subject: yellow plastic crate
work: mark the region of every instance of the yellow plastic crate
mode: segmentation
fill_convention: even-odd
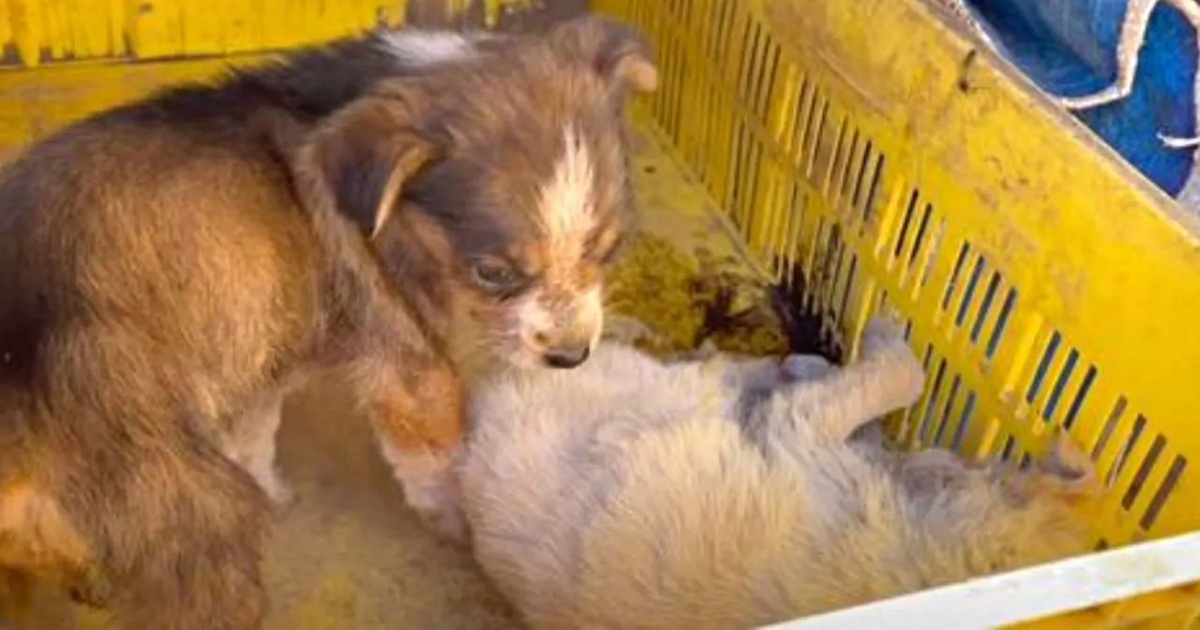
[[[1062,425],[1093,454],[1113,491],[1094,525],[1098,548],[1115,548],[1082,558],[796,622],[793,627],[972,627],[1023,622],[1042,627],[1200,627],[1200,431],[1190,425],[1200,421],[1200,335],[1189,332],[1200,305],[1200,219],[1181,210],[1066,114],[1052,109],[1012,68],[974,47],[920,0],[593,0],[592,8],[634,24],[655,43],[662,72],[662,88],[635,111],[643,135],[659,141],[646,155],[669,153],[686,177],[639,178],[639,191],[661,204],[680,198],[680,223],[696,222],[689,209],[715,203],[740,237],[748,262],[766,277],[807,287],[805,306],[826,315],[830,330],[855,340],[870,313],[885,301],[910,318],[912,342],[931,377],[921,403],[893,421],[896,436],[909,445],[944,444],[972,456],[1022,458],[1043,448],[1051,429]],[[0,147],[20,145],[75,117],[141,94],[154,83],[212,73],[219,61],[170,61],[153,69],[110,62],[253,53],[327,39],[408,16],[415,2],[238,0],[10,0],[0,15],[0,36],[14,65],[60,68],[0,71]],[[488,25],[531,2],[445,2],[450,11],[472,8]]]
[[[781,281],[803,279],[812,305],[853,340],[882,300],[910,317],[912,342],[931,378],[923,400],[892,423],[898,437],[908,445],[940,444],[977,457],[1023,458],[1044,448],[1051,429],[1061,426],[1092,453],[1113,490],[1094,524],[1099,549],[1176,535],[1185,537],[1041,569],[794,626],[879,628],[890,612],[894,628],[951,613],[944,627],[979,627],[1083,608],[1042,622],[1045,627],[1197,626],[1200,606],[1200,488],[1194,460],[1200,456],[1200,394],[1200,335],[1190,332],[1200,306],[1200,222],[1161,194],[1067,114],[1053,110],[1017,72],[956,34],[940,13],[917,0],[598,0],[592,6],[640,27],[657,45],[664,85],[645,111],[683,162],[728,212],[757,263]]]

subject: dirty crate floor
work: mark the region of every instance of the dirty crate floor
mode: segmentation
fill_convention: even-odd
[[[319,383],[288,401],[279,440],[281,467],[300,495],[298,503],[275,521],[266,551],[265,576],[273,602],[267,627],[280,629],[457,628],[506,628],[519,627],[507,605],[479,574],[468,554],[433,541],[404,506],[401,493],[377,453],[364,418],[352,412],[346,393],[338,383]],[[707,200],[661,151],[650,132],[637,134],[637,183],[644,213],[638,237],[614,275],[609,301],[612,310],[633,317],[659,334],[641,341],[654,351],[686,350],[707,339],[724,348],[747,351],[779,351],[782,340],[766,302],[764,289],[745,268],[726,227]],[[104,628],[103,615],[78,608],[48,595],[39,604],[37,628]]]

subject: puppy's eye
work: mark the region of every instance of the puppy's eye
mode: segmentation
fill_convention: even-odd
[[[524,277],[507,265],[494,261],[477,261],[472,268],[473,279],[476,284],[487,291],[501,293],[509,292],[519,289],[524,283]]]

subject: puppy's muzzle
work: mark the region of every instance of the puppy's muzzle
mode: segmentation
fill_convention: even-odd
[[[587,361],[598,338],[603,324],[603,308],[598,289],[584,291],[548,291],[531,302],[528,316],[522,317],[524,345],[544,366],[555,369],[573,369]]]

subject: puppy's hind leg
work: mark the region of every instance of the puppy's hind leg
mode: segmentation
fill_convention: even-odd
[[[717,353],[713,357],[702,359],[708,369],[716,370],[726,386],[739,391],[765,392],[790,382],[820,379],[835,369],[825,358],[818,355],[792,354],[781,360],[774,357],[749,357],[724,355]]]
[[[823,378],[837,368],[820,355],[792,354],[781,360],[774,358],[756,358],[724,360],[724,379],[727,384],[740,388],[753,389],[769,389],[791,382],[815,380]]]
[[[738,391],[764,391],[773,389],[788,380],[788,375],[779,359],[772,357],[744,357],[719,355],[704,361],[706,370],[714,370],[720,377],[725,386]]]
[[[832,443],[843,442],[859,427],[888,413],[915,403],[922,391],[925,377],[922,367],[905,342],[902,329],[896,323],[877,317],[868,324],[862,342],[862,357],[857,361],[814,380],[796,382],[779,389],[773,396],[768,411],[774,424],[782,423],[790,430],[804,430],[822,442]]]
[[[267,523],[267,505],[250,476],[213,450],[198,445],[196,450],[165,455],[151,454],[141,462],[138,475],[128,478],[121,491],[123,500],[98,515],[108,523],[102,528],[108,584],[121,585],[113,606],[126,627],[171,630],[251,630],[262,627],[267,608],[267,596],[260,575],[260,550]]]
[[[782,367],[789,380],[798,381],[814,380],[826,377],[837,368],[821,355],[794,354],[788,356],[784,361]]]
[[[1034,493],[1046,493],[1064,498],[1087,499],[1099,496],[1105,488],[1105,484],[1098,474],[1095,464],[1088,455],[1075,444],[1066,430],[1058,429],[1051,439],[1047,452],[1034,460],[1032,471],[1024,471],[1018,474],[1017,479],[1023,478],[1024,485],[1031,486]]]
[[[5,565],[12,562],[12,547],[29,541],[17,540],[23,534],[28,536],[31,532],[4,532],[4,524],[0,523],[0,538],[4,538],[8,541],[0,541],[0,630],[30,628],[36,624],[34,598],[36,583],[34,572],[15,568]],[[43,540],[34,540],[35,545],[45,544]],[[5,510],[4,506],[0,505],[0,510]]]

